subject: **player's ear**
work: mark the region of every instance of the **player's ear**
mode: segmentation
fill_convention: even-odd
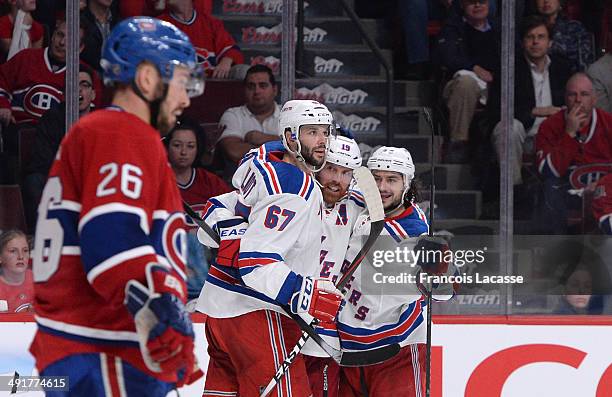
[[[287,143],[292,150],[296,150],[297,149],[297,145],[296,140],[292,138],[292,134],[290,129],[288,128],[287,128],[284,133],[285,138]]]
[[[143,62],[138,65],[134,78],[135,83],[145,97],[151,100],[155,98],[159,80],[160,76],[155,66],[147,62]]]

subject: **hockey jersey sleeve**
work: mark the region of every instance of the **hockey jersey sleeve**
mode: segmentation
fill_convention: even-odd
[[[97,293],[110,302],[121,305],[123,301],[125,283],[133,279],[145,282],[145,266],[151,262],[156,262],[174,270],[180,279],[185,279],[185,258],[186,254],[185,219],[181,211],[180,198],[173,173],[167,163],[163,147],[154,132],[147,134],[115,134],[113,146],[103,143],[110,138],[102,134],[88,134],[77,127],[70,132],[61,147],[62,170],[55,170],[62,175],[67,197],[74,197],[80,206],[78,225],[78,236],[82,266],[88,281]],[[146,152],[140,149],[147,146]]]
[[[233,64],[244,64],[244,57],[238,46],[233,38],[226,29],[222,21],[211,16],[207,15],[207,17],[211,25],[211,28],[214,33],[214,50],[217,55],[217,62],[224,57],[232,58]]]
[[[301,277],[290,269],[285,262],[285,256],[290,249],[299,244],[299,236],[304,229],[308,219],[307,204],[302,197],[289,193],[279,195],[267,196],[252,209],[249,219],[249,226],[241,240],[238,264],[241,277],[245,284],[282,304],[288,303],[297,283],[301,283]]]
[[[580,149],[580,145],[578,141],[567,134],[565,130],[564,116],[565,112],[560,112],[545,120],[540,126],[536,139],[536,149],[538,169],[539,173],[546,177],[560,177],[564,176],[578,154]]]
[[[1,65],[0,63],[0,108],[11,108],[12,94],[14,90],[13,83],[17,81],[16,77],[19,70],[24,70],[22,61],[28,52],[26,51],[22,51]]]

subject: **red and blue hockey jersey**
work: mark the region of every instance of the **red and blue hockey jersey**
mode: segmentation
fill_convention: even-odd
[[[52,105],[63,101],[64,94],[65,66],[53,72],[49,58],[49,48],[43,49],[25,49],[21,51],[8,61],[0,66],[0,108],[10,108],[17,123],[36,122]]]
[[[426,325],[424,321],[427,312],[426,301],[415,283],[406,283],[399,292],[397,285],[383,283],[374,290],[367,287],[376,281],[366,276],[379,268],[372,263],[369,254],[360,265],[362,269],[355,272],[349,283],[349,292],[346,297],[346,303],[338,315],[338,329],[342,350],[361,351],[397,343],[403,346],[414,343],[425,343]],[[413,204],[396,217],[386,219],[383,232],[370,252],[394,250],[400,242],[409,249],[413,250],[419,236],[427,234],[428,226],[425,214],[417,205]],[[348,251],[346,265],[350,263],[363,244],[363,239],[369,235],[370,225],[369,220],[365,217],[356,224]],[[406,263],[405,272],[415,274],[419,270],[418,266],[409,267]],[[441,284],[434,292],[434,297],[448,287]],[[438,295],[438,300],[445,300],[452,297],[452,291],[450,295]],[[455,266],[449,266],[448,273],[455,274],[456,270]],[[369,273],[364,267],[373,267]]]
[[[174,17],[172,13],[165,13],[159,16],[159,19],[172,23],[186,34],[191,40],[195,48],[198,55],[198,59],[205,71],[210,72],[215,68],[221,58],[226,57],[232,58],[233,64],[244,64],[244,59],[243,55],[232,36],[227,32],[222,21],[211,16],[211,15],[199,13],[194,9],[192,18],[186,22],[180,20]]]
[[[591,123],[583,128],[578,139],[570,137],[565,131],[565,111],[559,112],[547,118],[540,126],[536,139],[537,162],[539,172],[546,177],[562,177],[566,176],[570,167],[589,164],[612,163],[612,114],[599,109],[593,109]]]
[[[95,112],[83,118],[71,129],[62,142],[41,199],[35,241],[34,269],[36,318],[38,330],[30,349],[36,359],[39,372],[53,362],[72,354],[103,352],[118,356],[143,371],[165,381],[177,381],[174,373],[150,373],[141,357],[133,319],[123,303],[125,284],[134,278],[146,285],[145,268],[149,262],[159,263],[173,270],[185,290],[185,222],[175,176],[167,161],[167,156],[157,131],[134,115],[120,110],[108,109]]]

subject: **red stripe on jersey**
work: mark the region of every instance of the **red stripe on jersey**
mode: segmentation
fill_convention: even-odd
[[[402,323],[397,325],[396,327],[383,332],[370,335],[357,335],[351,334],[341,331],[339,331],[340,338],[345,341],[349,341],[361,343],[373,343],[379,340],[389,337],[400,335],[410,328],[410,327],[422,313],[422,304],[423,298],[419,298],[410,316]]]
[[[124,397],[121,394],[118,377],[115,357],[111,356],[110,357],[103,353],[100,355],[103,362],[102,368],[106,367],[106,372],[103,371],[103,377],[106,377],[105,388],[109,386],[110,390],[106,390],[107,396],[110,391],[110,396],[115,397]]]
[[[305,197],[305,196],[307,193],[311,182],[309,174],[305,174],[305,176],[303,180],[303,184],[299,194],[301,197]]]
[[[387,222],[395,231],[400,237],[405,239],[406,238],[408,237],[404,230],[403,229],[400,224],[399,225],[396,221],[390,220],[392,221],[387,221]]]

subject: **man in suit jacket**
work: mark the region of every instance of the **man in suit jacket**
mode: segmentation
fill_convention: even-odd
[[[522,50],[515,58],[515,85],[514,118],[510,138],[512,155],[509,160],[512,165],[514,186],[522,184],[521,171],[522,158],[524,151],[533,152],[534,147],[533,141],[540,125],[547,117],[560,111],[564,105],[565,84],[571,75],[569,66],[564,60],[553,55],[547,55],[552,44],[550,28],[546,25],[546,20],[538,16],[528,16],[523,22],[521,28]],[[501,91],[499,81],[493,85],[489,98],[488,108],[491,119],[495,125],[492,137],[499,158],[503,147],[503,133],[500,121],[501,107],[500,103]]]

